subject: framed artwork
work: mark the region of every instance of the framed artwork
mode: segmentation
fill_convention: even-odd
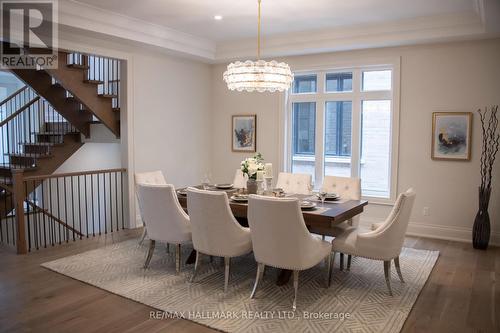
[[[471,142],[472,120],[472,113],[468,112],[433,112],[432,131],[432,139],[431,158],[434,160],[461,160],[468,161],[471,157]]]
[[[232,152],[256,152],[256,115],[232,115]]]

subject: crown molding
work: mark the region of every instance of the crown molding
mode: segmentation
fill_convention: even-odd
[[[215,59],[216,46],[215,42],[166,27],[126,16],[85,4],[72,0],[66,0],[64,1],[59,1],[59,24],[92,32],[130,40],[143,44],[147,44],[211,61]]]
[[[439,41],[454,40],[460,38],[466,38],[470,39],[485,33],[485,26],[481,16],[473,12],[467,13],[429,17],[393,22],[313,31],[266,37],[263,41],[263,49],[262,56],[266,58],[349,50],[379,47],[406,45]],[[255,56],[255,38],[238,41],[217,44],[216,62],[224,62],[239,58]]]
[[[495,37],[500,34],[500,4],[495,0],[474,0],[473,8],[470,12],[412,19],[374,24],[360,25],[269,36],[264,36],[262,57],[266,58],[383,47]],[[256,57],[256,37],[220,43],[172,29],[165,26],[154,24],[81,3],[76,0],[59,0],[59,23],[62,29],[66,27],[71,35],[72,28],[89,34],[96,34],[103,38],[110,35],[110,40],[122,40],[153,47],[185,56],[193,57],[207,63],[220,63],[238,59]]]

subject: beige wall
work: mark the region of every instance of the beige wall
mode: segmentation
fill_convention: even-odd
[[[479,180],[480,126],[478,115],[474,115],[472,149],[472,161],[466,162],[431,161],[430,156],[431,134],[431,112],[448,110],[475,112],[478,108],[493,104],[500,104],[500,40],[491,40],[377,49],[284,58],[294,68],[303,68],[365,60],[371,62],[375,59],[401,58],[401,87],[398,192],[413,186],[417,192],[417,198],[411,219],[409,231],[417,234],[451,239],[470,240],[472,226],[477,207],[477,188]],[[267,160],[278,166],[280,161],[279,152],[279,115],[283,108],[283,94],[242,93],[228,91],[221,78],[226,65],[217,65],[212,68],[212,173],[215,181],[230,181],[241,160],[250,154],[231,153],[231,114],[257,114],[257,148]],[[490,212],[494,233],[492,242],[500,243],[500,161],[495,167],[494,191],[491,198]],[[362,218],[364,224],[383,219],[392,207],[371,204]],[[430,216],[422,216],[423,207],[429,207]]]
[[[134,159],[136,172],[161,169],[164,173],[169,182],[177,186],[187,186],[200,181],[204,173],[210,170],[210,95],[211,73],[210,66],[202,63],[158,54],[154,55],[141,55],[134,56],[135,71],[134,76]]]
[[[99,168],[103,165],[123,166],[129,170],[127,197],[130,203],[136,202],[133,186],[133,173],[154,170],[162,170],[168,181],[176,186],[185,186],[199,182],[206,171],[210,170],[210,153],[211,141],[210,137],[211,85],[212,81],[211,65],[192,59],[188,59],[178,54],[168,54],[157,49],[125,41],[117,41],[105,35],[88,36],[80,31],[68,31],[62,30],[59,35],[60,39],[59,48],[97,54],[126,60],[126,66],[122,68],[122,75],[127,83],[122,90],[121,137],[118,141],[108,137],[103,131],[95,128],[92,134],[96,140],[91,144],[87,144],[63,166],[65,171]],[[129,213],[132,228],[141,224],[136,207],[133,203]],[[104,146],[96,142],[108,142]],[[93,155],[95,160],[85,158]]]

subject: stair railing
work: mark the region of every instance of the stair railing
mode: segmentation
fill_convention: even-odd
[[[24,213],[13,215],[15,230],[11,224],[9,230],[10,239],[16,247],[19,254],[23,254],[39,249],[79,240],[103,234],[113,233],[125,228],[125,209],[124,192],[126,177],[125,168],[99,170],[36,176],[26,176],[21,168],[13,171],[13,182],[11,191],[13,199],[12,211]],[[7,233],[5,227],[0,231]]]
[[[20,109],[28,104],[34,100],[38,96],[30,86],[24,86],[13,93],[4,100],[0,102],[0,124],[10,117]]]
[[[112,108],[120,108],[120,60],[116,59],[94,55],[88,55],[76,52],[67,54],[67,63],[71,65],[84,67],[86,70],[86,80],[97,84],[98,94],[112,98]]]
[[[12,192],[13,191],[12,187],[2,183],[0,183],[0,244],[9,247],[16,247],[17,232],[16,223],[16,219],[14,207],[14,198]]]
[[[57,134],[65,134],[69,132],[79,132],[69,123],[44,99],[36,95],[28,103],[19,108],[15,111],[11,112],[7,118],[0,122],[0,137],[1,141],[0,148],[0,161],[3,166],[11,169],[18,168],[27,168],[34,167],[36,159],[48,154],[50,145],[62,143],[62,136]]]

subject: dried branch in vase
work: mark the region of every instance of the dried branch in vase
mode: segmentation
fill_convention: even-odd
[[[489,112],[487,106],[483,112],[480,108],[478,111],[480,117],[482,133],[482,147],[480,163],[481,184],[480,189],[482,191],[490,190],[491,186],[493,166],[495,161],[496,155],[499,149],[500,137],[500,132],[498,128],[499,121],[498,118],[498,106],[494,106],[489,109]]]

